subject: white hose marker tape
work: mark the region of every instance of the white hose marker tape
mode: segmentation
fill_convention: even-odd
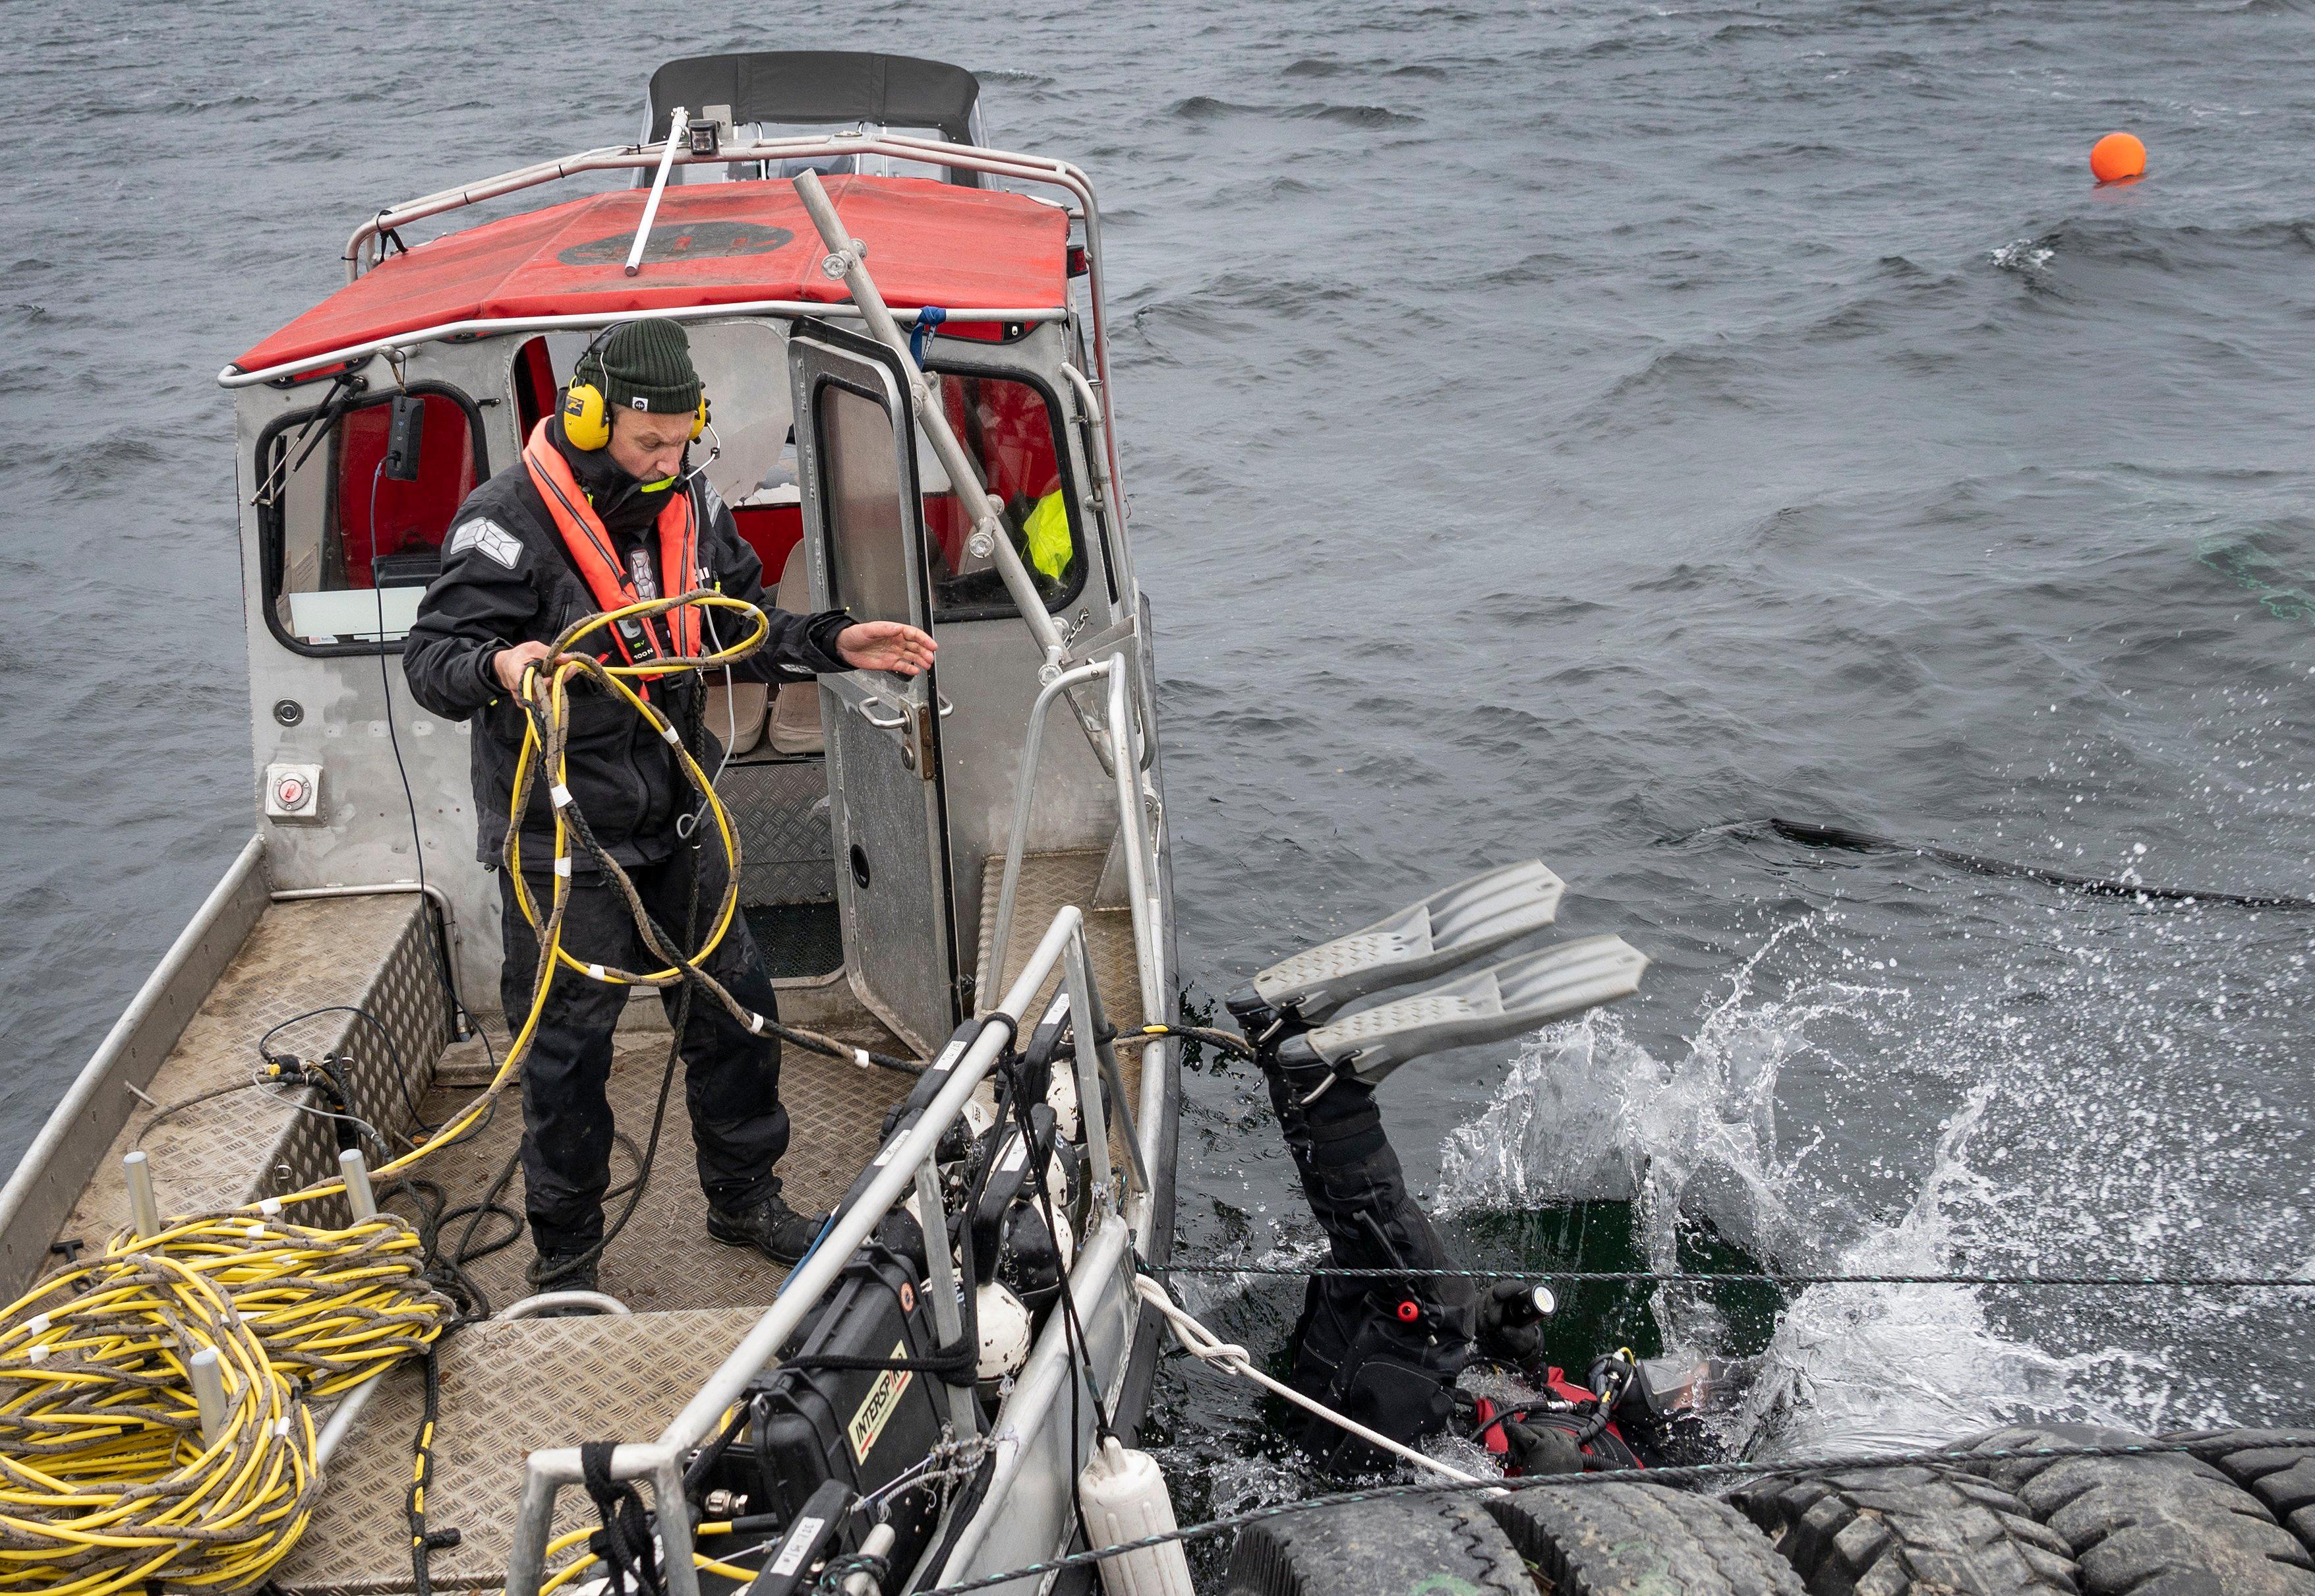
[[[263,1239],[267,1234],[267,1227],[261,1221],[251,1221],[245,1228],[245,1235],[253,1239]]]
[[[34,1343],[25,1349],[24,1354],[28,1361],[35,1363],[44,1362],[49,1356],[49,1349],[45,1343]]]
[[[672,724],[661,724],[661,734],[664,740],[672,746],[680,747],[682,741],[680,734]]]
[[[276,1419],[271,1428],[271,1432],[277,1439],[288,1437],[290,1427],[290,1420],[286,1414]]]
[[[267,1197],[261,1200],[258,1204],[261,1213],[268,1217],[279,1216],[283,1210],[283,1203],[279,1198]]]
[[[32,1317],[25,1322],[24,1327],[29,1334],[35,1335],[45,1334],[49,1328],[51,1322],[49,1316],[44,1312]]]
[[[763,1016],[751,1011],[745,1024],[751,1033],[760,1036],[763,1033],[766,1022]]]
[[[558,857],[554,862],[554,873],[559,876],[568,878],[572,875],[572,861],[569,856]]]
[[[605,966],[599,963],[591,963],[587,966],[587,972],[590,978],[599,982],[608,981],[608,977]]]
[[[572,794],[566,785],[557,783],[550,787],[550,795],[553,805],[558,809],[569,806],[572,802]]]
[[[872,1061],[868,1052],[865,1050],[854,1049],[854,1054],[856,1064],[860,1067],[865,1068],[872,1067]]]

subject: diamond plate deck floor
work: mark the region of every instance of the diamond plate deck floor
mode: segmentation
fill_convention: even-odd
[[[600,1287],[640,1312],[767,1305],[787,1271],[753,1250],[723,1246],[708,1238],[679,1065],[650,1182],[632,1219],[608,1249],[600,1265]],[[912,1086],[909,1077],[825,1059],[789,1045],[783,1050],[781,1096],[791,1115],[792,1146],[778,1166],[786,1199],[801,1211],[824,1210],[841,1195],[878,1139],[883,1116]],[[422,1172],[445,1188],[449,1208],[477,1201],[517,1150],[522,1128],[517,1088],[510,1086],[483,1134],[430,1157]],[[665,1030],[638,1029],[617,1032],[608,1092],[616,1125],[638,1151],[645,1146],[671,1037]],[[534,1255],[527,1233],[509,1246],[469,1265],[469,1272],[499,1308],[530,1292],[524,1274]],[[878,1051],[907,1053],[882,1029],[846,1028],[837,1037]],[[472,1094],[430,1092],[422,1105],[430,1122],[439,1122]],[[635,1156],[623,1143],[613,1151],[614,1190],[633,1178]],[[519,1166],[499,1200],[519,1213],[524,1200]],[[505,1225],[486,1216],[477,1239],[505,1234]],[[606,1202],[607,1217],[616,1218],[627,1198],[614,1194]],[[451,1227],[443,1245],[455,1245],[462,1222]]]
[[[444,1352],[435,1484],[428,1495],[430,1525],[462,1530],[463,1544],[430,1562],[430,1581],[439,1588],[495,1588],[501,1581],[526,1450],[599,1439],[649,1439],[665,1425],[769,1303],[788,1272],[754,1251],[723,1246],[707,1238],[679,1066],[650,1183],[634,1217],[603,1257],[599,1284],[634,1309],[634,1317],[485,1323],[458,1332]],[[421,1388],[415,1367],[396,1370],[333,1464],[320,1512],[275,1582],[297,1592],[377,1595],[412,1589],[404,1508]],[[779,1166],[789,1200],[800,1210],[823,1210],[840,1196],[877,1140],[883,1113],[910,1087],[910,1078],[785,1048],[781,1095],[792,1115],[792,1146]],[[520,1108],[511,1088],[482,1135],[430,1157],[421,1173],[440,1184],[452,1208],[479,1199],[519,1145]],[[640,1148],[645,1144],[671,1033],[643,1025],[616,1033],[609,1094],[616,1125]],[[524,1296],[533,1252],[527,1235],[468,1268],[498,1308]],[[907,1051],[862,1015],[860,1024],[831,1028],[838,1039],[882,1051]],[[593,1518],[583,1492],[565,1492],[555,1521],[558,1533]],[[421,1106],[434,1123],[474,1095],[466,1089],[430,1092]],[[523,1184],[518,1166],[500,1200],[519,1213]],[[633,1177],[633,1154],[614,1151],[614,1187]],[[486,1218],[478,1237],[506,1232]],[[625,1198],[613,1195],[606,1211],[615,1218]],[[455,1245],[462,1226],[450,1227],[444,1245]]]
[[[261,1038],[283,1022],[323,1009],[280,1030],[271,1047],[308,1059],[347,1057],[354,1112],[393,1136],[409,1129],[413,1101],[395,1065],[428,1071],[447,1034],[448,1015],[413,894],[386,895],[271,903],[188,1024],[58,1234],[98,1246],[129,1221],[120,1158],[140,1145],[151,1160],[158,1204],[164,1216],[226,1209],[336,1175],[335,1127],[315,1113],[312,1091],[249,1086]],[[306,1211],[317,1223],[344,1223],[343,1205],[333,1201]],[[341,1006],[356,1006],[378,1017],[393,1042]],[[161,1118],[161,1106],[188,1104]]]
[[[440,1355],[441,1407],[427,1514],[430,1529],[461,1530],[461,1545],[431,1556],[429,1580],[438,1589],[497,1589],[503,1580],[526,1451],[597,1440],[655,1438],[758,1317],[752,1308],[634,1316],[477,1324],[455,1334]],[[273,1583],[301,1596],[379,1596],[412,1588],[405,1501],[423,1390],[419,1369],[408,1364],[392,1373],[330,1468],[320,1504],[302,1540],[273,1574]],[[558,1535],[596,1520],[583,1490],[562,1492],[554,1527]]]

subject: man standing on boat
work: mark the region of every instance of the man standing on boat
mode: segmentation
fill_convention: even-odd
[[[476,489],[450,524],[440,573],[425,594],[404,649],[413,697],[438,714],[475,723],[472,766],[482,863],[500,864],[526,719],[517,696],[525,669],[547,664],[553,638],[587,615],[710,584],[765,610],[770,635],[732,674],[774,685],[857,668],[917,675],[936,646],[922,630],[893,622],[853,623],[842,610],[800,617],[770,607],[759,563],[714,490],[684,461],[705,419],[705,397],[681,325],[667,318],[639,318],[610,328],[580,357],[561,412],[540,422],[518,462]],[[523,1170],[538,1286],[583,1290],[594,1287],[615,1130],[607,1095],[615,1024],[630,989],[563,969],[556,973],[523,1069]],[[723,889],[724,863],[716,849],[699,850],[690,791],[673,752],[643,718],[582,680],[572,686],[567,788],[597,841],[630,875],[654,919],[690,947]],[[793,1264],[812,1243],[822,1223],[789,1207],[774,1168],[790,1141],[776,1039],[751,1034],[717,1003],[693,1001],[682,1041],[687,1093],[711,1237]],[[625,898],[583,852],[576,855],[561,943],[580,963],[652,969]],[[776,995],[743,919],[736,919],[702,968],[751,1010],[774,1016]],[[538,944],[502,872],[502,1007],[510,1021],[531,1006]],[[535,902],[551,899],[554,825],[547,782],[537,782],[521,823],[521,852]],[[690,611],[622,626],[616,651],[632,660],[701,652]],[[676,674],[649,684],[661,712],[679,729],[696,723],[697,678]],[[661,994],[672,1018],[679,988]]]

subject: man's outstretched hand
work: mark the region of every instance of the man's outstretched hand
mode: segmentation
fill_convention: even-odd
[[[937,645],[927,634],[907,624],[886,621],[856,623],[838,634],[835,643],[837,652],[845,662],[855,669],[887,671],[911,678],[931,665]]]

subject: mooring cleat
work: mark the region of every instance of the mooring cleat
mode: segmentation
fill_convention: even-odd
[[[1506,1038],[1633,994],[1649,961],[1619,936],[1602,935],[1573,941],[1512,959],[1452,982],[1348,1015],[1285,1042],[1278,1050],[1279,1064],[1290,1071],[1324,1067],[1335,1074],[1373,1085],[1406,1062],[1432,1052]]]
[[[1298,953],[1258,973],[1252,987],[1262,1008],[1304,1024],[1317,1024],[1354,999],[1390,987],[1434,976],[1552,923],[1565,884],[1538,859],[1495,869],[1444,889],[1367,927]]]

